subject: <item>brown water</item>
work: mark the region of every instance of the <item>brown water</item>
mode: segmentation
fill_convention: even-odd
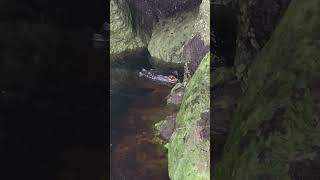
[[[127,104],[122,106],[124,114],[122,116],[112,117],[111,120],[113,123],[111,127],[111,132],[117,132],[111,134],[111,143],[113,143],[111,147],[111,174],[110,179],[115,180],[129,179],[132,180],[147,180],[151,179],[156,180],[169,180],[168,173],[166,150],[163,146],[155,142],[155,139],[159,139],[155,134],[153,130],[154,124],[159,121],[164,119],[166,113],[164,109],[165,101],[165,97],[169,94],[170,90],[169,88],[140,80],[132,80],[131,84],[131,88],[138,88],[142,92]],[[118,138],[112,136],[119,136]]]

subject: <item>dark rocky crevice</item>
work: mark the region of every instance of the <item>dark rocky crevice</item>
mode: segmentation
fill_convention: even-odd
[[[233,66],[236,54],[236,49],[237,25],[238,27],[237,18],[237,14],[235,10],[231,7],[230,6],[218,5],[213,5],[211,21],[212,21],[212,30],[214,34],[211,36],[213,42],[215,39],[215,43],[211,43],[212,47],[211,52],[215,53],[215,55],[221,60],[216,64],[214,61],[215,66]]]
[[[211,64],[211,72],[214,77],[211,77],[211,81],[214,81],[214,86],[211,86],[211,105],[210,112],[211,120],[210,124],[212,141],[213,145],[213,157],[211,167],[213,170],[216,164],[220,161],[229,132],[232,118],[232,114],[235,108],[235,98],[239,97],[242,92],[238,83],[234,83],[236,78],[230,70],[234,65],[236,53],[236,42],[238,26],[237,13],[233,7],[222,5],[213,5],[213,11],[211,19],[212,24],[211,33],[211,51],[215,56]],[[226,107],[221,107],[215,103],[223,102],[225,97],[229,97],[233,99],[234,102]],[[227,71],[224,73],[221,72]]]

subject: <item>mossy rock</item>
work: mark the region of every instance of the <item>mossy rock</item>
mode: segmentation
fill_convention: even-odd
[[[171,91],[167,98],[167,105],[171,105],[179,107],[182,101],[185,90],[184,89],[184,85],[183,87],[182,83],[177,83],[171,90]]]
[[[148,45],[148,49],[152,58],[150,59],[153,65],[160,68],[165,69],[169,67],[174,67],[182,70],[184,66],[185,61],[183,57],[183,49],[185,44],[189,41],[197,34],[199,34],[206,45],[209,45],[210,41],[210,4],[209,0],[203,0],[200,7],[196,8],[189,12],[181,13],[169,18],[165,18],[160,20],[155,26],[153,31],[151,39]]]
[[[209,112],[210,106],[209,88],[210,72],[210,53],[208,53],[203,59],[195,73],[186,86],[186,91],[179,111],[176,120],[176,130],[171,138],[171,142],[165,146],[168,148],[169,175],[172,180],[206,180],[210,179],[210,142],[208,137],[206,138],[202,137],[202,132],[209,129],[211,127],[199,126],[199,122],[203,120],[203,114]],[[204,119],[209,121],[209,119]]]
[[[216,165],[215,172],[216,179],[223,180],[259,180],[263,179],[282,180],[296,179],[292,174],[303,172],[291,172],[293,164],[312,161],[319,156],[320,133],[319,126],[319,108],[315,104],[316,96],[312,94],[318,86],[315,82],[320,82],[320,50],[319,36],[320,28],[320,2],[312,0],[292,0],[283,18],[273,34],[270,40],[258,54],[254,62],[250,67],[247,81],[248,87],[243,97],[238,102],[237,108],[233,115],[232,127],[223,151],[223,155],[220,162]],[[311,179],[305,175],[304,179]]]
[[[143,51],[146,47],[146,45],[137,34],[137,33],[133,27],[133,23],[132,18],[128,4],[125,0],[111,0],[110,3],[110,58],[111,62],[121,58],[130,54],[134,54]]]

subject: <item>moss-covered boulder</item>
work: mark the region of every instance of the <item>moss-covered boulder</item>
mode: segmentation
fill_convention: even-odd
[[[210,69],[210,55],[208,52],[202,61],[194,75],[186,86],[186,91],[179,111],[176,118],[176,129],[174,133],[171,137],[170,143],[167,144],[168,151],[169,171],[169,175],[172,180],[206,180],[210,179],[210,145],[209,136],[210,126],[209,128],[210,120],[209,108],[210,104],[209,92],[210,88],[209,85],[210,75],[209,77]]]
[[[122,58],[126,55],[134,53],[139,52],[146,48],[146,45],[137,34],[137,32],[134,27],[134,24],[130,9],[126,1],[124,0],[111,0],[110,3],[110,60],[113,61],[116,59]]]
[[[209,45],[210,39],[210,0],[203,0],[200,6],[191,10],[192,11],[177,14],[172,17],[167,18],[163,18],[156,24],[152,33],[151,39],[148,45],[148,49],[152,58],[151,60],[155,67],[159,67],[165,69],[170,68],[174,68],[183,69],[185,62],[185,58],[183,57],[183,53],[184,47],[188,41],[190,41],[196,34],[200,37],[204,44],[203,48],[208,48],[205,46]]]
[[[319,33],[320,29],[320,2],[312,0],[292,0],[286,13],[268,42],[258,55],[253,63],[248,69],[247,90],[242,98],[238,101],[238,105],[233,117],[232,127],[223,151],[223,155],[220,162],[216,165],[215,172],[216,179],[223,180],[257,180],[266,179],[279,180],[300,179],[312,179],[310,172],[312,164],[319,164],[320,135],[319,102],[320,65],[319,61],[320,53]],[[303,165],[298,168],[297,164]]]
[[[179,13],[188,11],[192,9],[200,4],[202,0],[126,0],[129,4],[133,19],[135,23],[135,28],[139,31],[142,38],[145,42],[149,41],[152,33],[153,25],[158,22],[162,18],[166,18],[170,17]]]

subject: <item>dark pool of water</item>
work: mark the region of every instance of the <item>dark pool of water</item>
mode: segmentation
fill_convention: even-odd
[[[111,152],[110,157],[110,162],[111,170],[110,179],[115,180],[147,180],[151,179],[156,180],[169,180],[167,163],[166,150],[162,145],[156,144],[154,140],[158,138],[153,131],[153,127],[156,122],[164,119],[166,113],[164,108],[165,102],[165,97],[169,94],[170,89],[164,86],[157,85],[138,78],[138,73],[134,72],[128,80],[129,86],[126,87],[131,90],[119,95],[115,95],[111,96],[111,133],[110,146]]]

